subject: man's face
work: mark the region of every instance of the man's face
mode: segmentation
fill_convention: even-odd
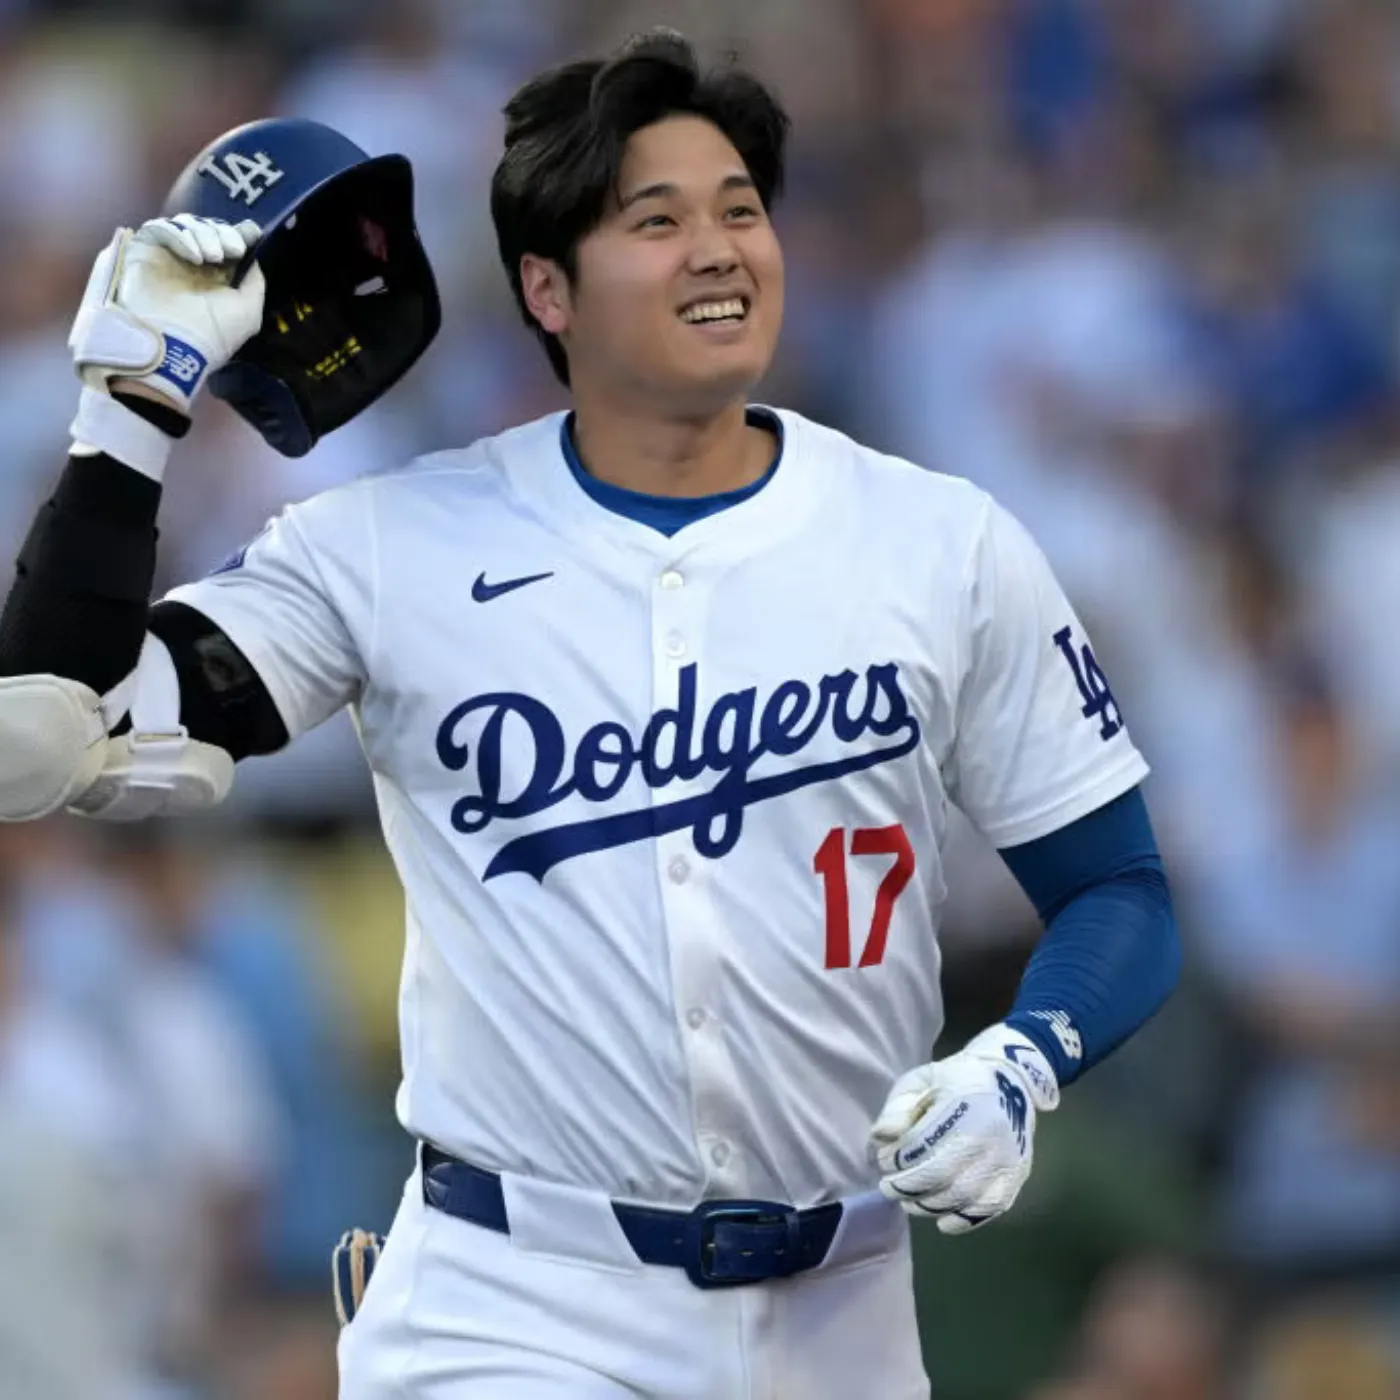
[[[679,412],[715,411],[759,382],[772,358],[783,315],[783,261],[778,241],[739,153],[718,128],[703,119],[678,115],[636,132],[628,143],[618,191],[601,224],[579,243],[576,277],[564,292],[564,340],[576,389],[594,385],[662,399]]]

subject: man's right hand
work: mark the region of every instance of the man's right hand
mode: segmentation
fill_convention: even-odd
[[[259,237],[259,226],[249,219],[234,225],[187,215],[145,222],[135,231],[121,227],[97,258],[68,341],[79,376],[87,387],[106,393],[116,379],[140,386],[186,415],[208,375],[222,366],[261,328],[265,288],[261,269],[253,262],[238,287],[230,286],[231,273]]]

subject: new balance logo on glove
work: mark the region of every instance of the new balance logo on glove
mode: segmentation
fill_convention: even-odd
[[[191,391],[207,367],[207,359],[192,346],[166,334],[165,339],[165,357],[155,373],[177,382],[187,392]]]
[[[1028,1105],[1025,1092],[1015,1085],[1005,1073],[998,1072],[996,1078],[1000,1091],[1001,1103],[1022,1152],[1026,1152],[1027,1144],[1026,1134]]]

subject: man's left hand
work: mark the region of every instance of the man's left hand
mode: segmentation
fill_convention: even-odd
[[[963,1234],[1004,1213],[1014,1203],[1031,1170],[1036,1113],[1053,1110],[1059,1102],[1059,1086],[1048,1060],[1027,1036],[1000,1023],[980,1033],[959,1053],[909,1071],[895,1083],[871,1132],[871,1145],[881,1172],[881,1191],[912,1215],[933,1217],[944,1234]]]

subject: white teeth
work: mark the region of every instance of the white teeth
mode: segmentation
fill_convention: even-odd
[[[687,308],[681,313],[682,319],[689,323],[730,318],[743,319],[746,313],[745,303],[742,298],[732,298],[727,300],[695,304]]]

